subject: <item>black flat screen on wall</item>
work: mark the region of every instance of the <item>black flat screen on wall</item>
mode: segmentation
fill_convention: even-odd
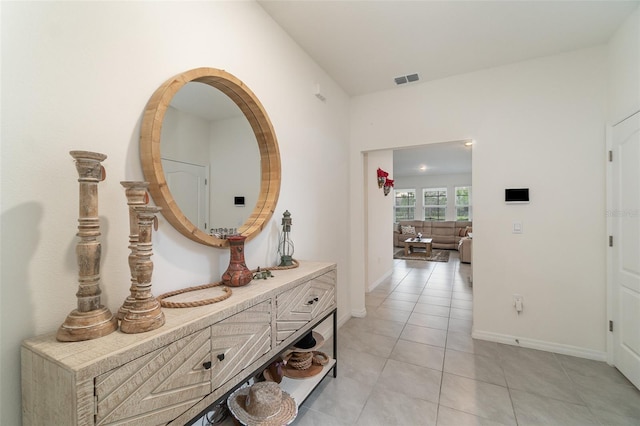
[[[529,202],[529,188],[517,188],[515,189],[505,189],[505,202],[510,203],[525,203]]]

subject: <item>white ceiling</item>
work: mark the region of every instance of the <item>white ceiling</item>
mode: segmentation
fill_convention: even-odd
[[[418,72],[421,81],[426,81],[606,43],[615,31],[640,3],[639,1],[565,1],[518,0],[496,1],[421,1],[279,0],[257,0],[268,14],[351,96],[396,88],[394,77]]]
[[[593,1],[589,0],[557,1],[532,0],[474,1],[320,0],[257,0],[262,7],[350,96],[357,96],[384,90],[399,90],[427,81],[606,43],[614,32],[639,5],[640,1]],[[394,177],[427,174],[471,173],[471,148],[461,149],[462,143],[450,143],[394,151]],[[419,73],[420,81],[397,86],[393,78],[414,73]],[[420,165],[427,165],[427,171],[419,171]]]
[[[393,177],[421,176],[432,175],[472,173],[472,146],[466,146],[465,143],[473,141],[456,141],[451,142],[432,144],[419,147],[394,150],[393,155]]]

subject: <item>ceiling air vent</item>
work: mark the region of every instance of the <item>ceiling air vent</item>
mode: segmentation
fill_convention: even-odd
[[[407,78],[404,76],[400,76],[402,77],[396,77],[394,80],[397,85],[399,85],[407,83]]]
[[[410,82],[414,82],[419,80],[419,75],[416,73],[410,75],[395,77],[394,80],[396,84],[397,85],[401,85]]]

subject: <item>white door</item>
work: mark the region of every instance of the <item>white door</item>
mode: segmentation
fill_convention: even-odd
[[[173,197],[183,213],[190,221],[200,229],[207,232],[209,211],[208,192],[208,167],[177,161],[166,159],[162,159],[162,164],[168,187]]]
[[[640,388],[640,111],[612,128],[612,145],[613,157],[611,173],[612,208],[610,212],[613,241],[611,266],[612,270],[613,320],[613,350],[614,364],[636,387]]]

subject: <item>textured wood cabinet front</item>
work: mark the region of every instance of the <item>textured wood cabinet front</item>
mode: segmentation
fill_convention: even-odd
[[[118,368],[97,377],[95,383],[95,393],[97,397],[97,406],[96,425],[109,425],[113,424],[124,425],[159,424],[168,422],[182,413],[212,391],[210,369],[205,368],[205,363],[211,362],[211,337],[209,329],[205,329],[183,338],[171,344],[147,354]]]
[[[262,356],[270,351],[271,347],[271,301],[267,301],[260,304],[211,326],[212,353],[213,357],[212,380],[214,390],[219,388]]]
[[[24,340],[21,350],[23,426],[40,425],[132,425],[185,424],[248,377],[292,343],[306,330],[317,325],[316,316],[325,315],[335,309],[336,264],[321,262],[301,262],[298,268],[279,272],[272,278],[253,282],[244,287],[234,288],[232,298],[211,305],[181,309],[163,309],[167,320],[164,326],[146,333],[128,334],[117,331],[101,338],[82,342],[57,342],[54,332]]]
[[[279,344],[320,314],[335,306],[336,303],[335,298],[336,270],[333,270],[313,279],[302,285],[296,287],[280,294],[276,298],[277,311],[276,318],[276,325],[277,341]]]

